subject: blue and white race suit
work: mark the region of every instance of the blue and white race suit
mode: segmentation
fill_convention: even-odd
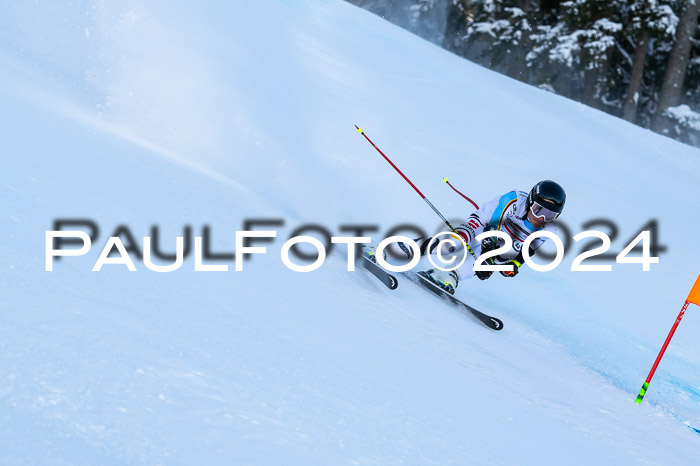
[[[537,231],[545,230],[556,234],[558,228],[552,223],[548,223],[542,228],[537,228],[532,225],[527,218],[527,192],[513,190],[486,203],[468,217],[467,221],[455,229],[469,245],[478,257],[481,253],[481,242],[474,239],[486,230],[497,230],[507,233],[512,239],[513,245],[510,250],[493,258],[496,264],[502,264],[514,259],[523,262],[521,253],[523,244],[529,235]],[[470,255],[464,263],[456,270],[460,280],[471,278],[475,274],[473,270],[474,260]],[[539,237],[530,243],[529,251],[531,256],[548,238]],[[418,241],[423,254],[431,238],[426,238],[422,241]],[[463,247],[461,242],[455,242],[457,246],[454,251],[460,251]],[[431,254],[439,242],[435,241],[431,246]],[[504,240],[498,238],[498,248],[504,244]],[[443,246],[443,255],[447,252]]]

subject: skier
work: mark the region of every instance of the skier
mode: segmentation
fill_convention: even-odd
[[[529,235],[537,231],[544,230],[556,234],[556,226],[552,223],[562,212],[566,198],[565,192],[559,184],[550,180],[545,180],[536,184],[529,193],[515,190],[495,198],[470,215],[467,222],[454,229],[472,249],[477,257],[504,244],[504,240],[496,237],[487,237],[480,243],[474,239],[485,231],[499,230],[508,234],[513,240],[513,248],[504,254],[487,259],[484,263],[500,265],[504,264],[512,266],[512,271],[501,271],[502,276],[513,277],[518,274],[519,269],[523,262],[522,245]],[[460,267],[452,271],[445,271],[437,269],[430,269],[418,273],[453,295],[460,281],[475,276],[482,280],[489,279],[493,271],[473,271],[474,257],[469,257]],[[419,246],[421,254],[434,253],[439,242],[439,238],[434,241],[430,251],[426,251],[432,237],[415,239]],[[539,236],[529,246],[530,257],[548,239]],[[413,257],[413,250],[399,241],[398,246],[406,255],[409,260]],[[464,247],[461,240],[456,247],[444,252],[455,252]]]

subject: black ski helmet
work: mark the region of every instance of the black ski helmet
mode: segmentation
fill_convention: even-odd
[[[547,209],[558,213],[562,212],[566,199],[566,194],[563,188],[556,182],[549,180],[545,180],[536,184],[529,193],[527,206],[529,211],[533,203],[536,202]]]

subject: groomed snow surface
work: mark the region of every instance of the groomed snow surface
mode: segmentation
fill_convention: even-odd
[[[633,400],[700,269],[695,236],[699,228],[700,152],[591,109],[480,68],[340,0],[192,3],[126,1],[5,3],[0,8],[0,136],[3,145],[0,175],[0,464],[568,464],[697,464],[700,454],[700,370],[700,308],[689,309],[640,407]],[[283,242],[300,224],[317,223],[342,236],[341,225],[378,223],[377,241],[393,226],[408,222],[437,232],[441,221],[353,128],[359,124],[445,214],[457,223],[471,212],[470,206],[441,182],[444,176],[479,203],[515,188],[526,190],[541,179],[556,179],[569,196],[562,220],[575,235],[594,219],[610,219],[620,228],[610,250],[618,254],[649,220],[658,220],[661,261],[643,273],[639,264],[613,264],[613,272],[570,272],[571,263],[582,247],[574,243],[559,268],[544,274],[526,268],[514,279],[462,282],[457,296],[506,322],[503,332],[495,332],[405,280],[392,293],[365,271],[346,272],[344,248],[335,250],[317,272],[294,273],[278,257]],[[136,260],[137,273],[113,264],[91,271],[110,233],[125,224],[138,241],[159,225],[161,249],[171,253],[186,224],[199,236],[210,225],[214,252],[234,251],[234,233],[252,218],[284,220],[266,254],[245,261],[243,272],[195,272],[192,254],[178,272],[157,274]],[[59,218],[92,218],[101,230],[88,256],[57,260],[53,273],[44,271],[44,235]]]

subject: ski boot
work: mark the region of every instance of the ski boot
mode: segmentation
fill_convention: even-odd
[[[454,294],[458,285],[458,277],[456,271],[445,271],[437,269],[429,269],[429,270],[418,272],[419,275],[427,279],[451,295],[455,295]]]

